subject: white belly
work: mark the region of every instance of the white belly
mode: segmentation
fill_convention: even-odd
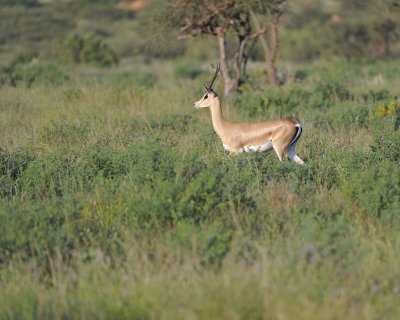
[[[240,149],[239,152],[263,152],[271,150],[273,148],[273,144],[271,140],[266,143],[261,145],[247,145]],[[227,145],[223,144],[224,149],[228,151],[230,151],[230,147]]]

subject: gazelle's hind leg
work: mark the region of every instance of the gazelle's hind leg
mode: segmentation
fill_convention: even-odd
[[[304,161],[296,155],[295,149],[296,147],[297,141],[287,147],[286,154],[287,156],[290,161],[294,161],[300,165],[305,165]]]
[[[277,144],[273,144],[273,148],[277,155],[280,161],[283,161],[284,155],[284,149],[282,148]]]

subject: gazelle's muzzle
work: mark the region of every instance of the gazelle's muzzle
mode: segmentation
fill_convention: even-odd
[[[201,101],[202,100],[194,102],[193,108],[194,107],[195,109],[199,109],[202,107],[200,105]]]

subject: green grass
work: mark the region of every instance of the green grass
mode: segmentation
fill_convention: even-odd
[[[247,89],[241,94],[222,101],[227,119],[242,120],[273,119],[282,116],[293,116],[303,124],[304,133],[298,145],[298,155],[308,163],[304,168],[288,162],[280,163],[274,153],[227,155],[212,128],[209,111],[192,109],[193,102],[201,96],[203,74],[192,79],[167,66],[156,71],[156,65],[132,74],[108,70],[97,81],[83,80],[69,69],[70,77],[59,85],[40,82],[0,87],[0,319],[89,319],[94,318],[167,319],[396,319],[399,313],[400,275],[399,266],[400,234],[400,178],[399,159],[400,131],[395,130],[397,109],[382,108],[396,103],[394,96],[399,94],[398,61],[362,63],[343,62],[298,66],[305,78],[277,89]]]

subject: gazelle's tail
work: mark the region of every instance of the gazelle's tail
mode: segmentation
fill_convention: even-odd
[[[293,145],[293,144],[297,143],[297,141],[301,136],[303,130],[301,125],[298,122],[295,126],[297,127],[297,131],[295,136],[291,142],[290,142],[289,146]]]

